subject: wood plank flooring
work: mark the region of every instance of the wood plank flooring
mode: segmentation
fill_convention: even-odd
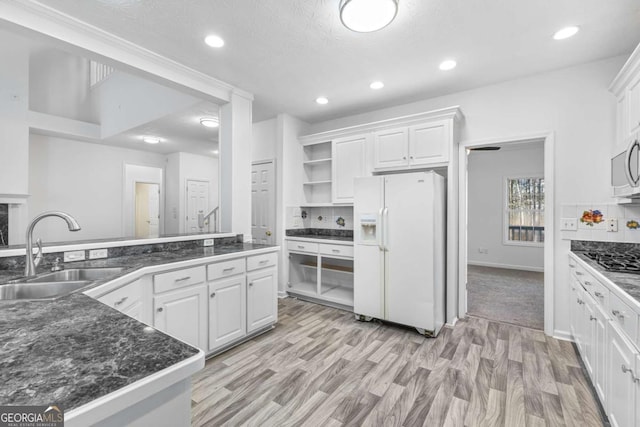
[[[193,378],[192,405],[192,425],[197,426],[243,425],[254,426],[528,426],[602,426],[602,418],[571,343],[547,337],[540,331],[470,317],[457,323],[454,328],[444,328],[436,339],[423,338],[412,329],[384,324],[357,322],[352,313],[288,298],[279,301],[279,322],[276,329],[208,361],[204,369]]]

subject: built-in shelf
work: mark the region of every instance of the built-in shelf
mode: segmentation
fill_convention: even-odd
[[[322,269],[340,273],[353,274],[353,266],[343,266],[327,264],[322,264]],[[316,263],[306,262],[308,263],[300,263],[301,267],[305,268],[309,268],[316,269],[318,267]]]
[[[299,292],[307,294],[311,296],[317,296],[317,284],[310,282],[298,282],[291,284],[288,290],[292,292]]]
[[[324,202],[320,203],[304,203],[299,205],[299,207],[303,208],[322,207],[333,207],[334,205],[333,203],[327,202]]]
[[[304,165],[309,166],[315,166],[319,165],[330,164],[332,160],[331,158],[323,158],[325,159],[321,159],[311,160],[303,162]]]
[[[321,181],[316,181],[304,182],[303,185],[323,185],[330,184],[333,182],[330,180],[325,180]]]

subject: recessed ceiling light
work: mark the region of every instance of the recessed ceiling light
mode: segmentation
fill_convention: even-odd
[[[552,37],[556,40],[561,40],[569,38],[575,35],[579,31],[579,27],[575,26],[570,26],[562,29],[556,32]]]
[[[319,97],[316,99],[316,103],[323,105],[327,104],[329,102],[327,98],[325,97]]]
[[[220,152],[218,150],[212,150],[212,154],[216,155]]]
[[[454,69],[457,65],[456,61],[454,60],[446,60],[439,64],[440,71],[441,70],[446,71]]]
[[[397,13],[398,5],[398,0],[341,0],[339,7],[341,20],[344,25],[351,30],[357,32],[371,32],[379,30],[383,28],[393,21]]]
[[[146,143],[151,144],[157,144],[160,142],[160,138],[156,137],[148,136],[146,136],[141,139]]]
[[[205,43],[210,46],[215,48],[219,48],[224,46],[225,42],[222,38],[216,35],[208,35],[205,39]]]
[[[376,90],[381,89],[384,87],[384,83],[380,81],[375,81],[370,84],[370,88]]]
[[[209,128],[215,128],[219,126],[219,122],[217,118],[211,117],[204,117],[200,119],[201,126],[202,125]]]

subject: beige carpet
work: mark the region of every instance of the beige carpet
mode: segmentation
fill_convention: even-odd
[[[544,326],[544,308],[543,273],[468,265],[467,298],[468,314],[477,316],[492,320],[510,323],[521,326],[542,330]]]

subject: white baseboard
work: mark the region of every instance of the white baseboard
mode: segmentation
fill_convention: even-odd
[[[455,317],[452,322],[446,322],[445,325],[453,328],[459,319],[458,317]]]
[[[561,340],[569,341],[573,341],[572,337],[569,331],[555,330],[554,330],[553,334],[553,338],[555,338]]]
[[[526,266],[512,265],[496,263],[482,262],[468,260],[467,264],[470,265],[488,267],[500,268],[507,269],[528,271],[537,272],[544,272],[544,267],[536,267]]]
[[[288,293],[285,291],[278,291],[278,298],[286,298],[288,297]]]

